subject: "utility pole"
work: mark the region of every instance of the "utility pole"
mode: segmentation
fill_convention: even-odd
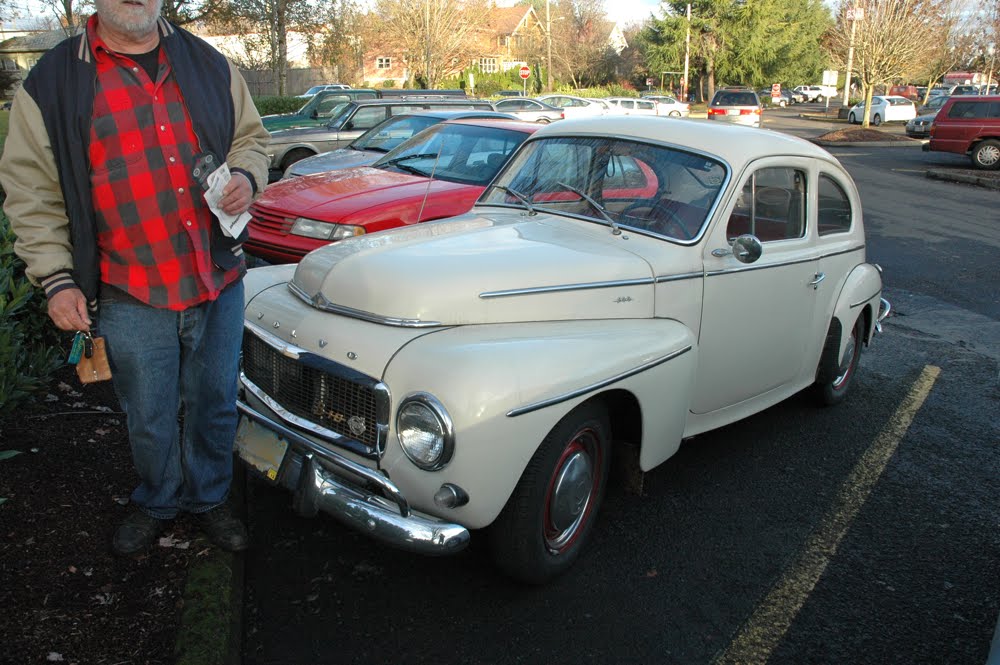
[[[425,87],[430,88],[432,87],[430,70],[431,66],[431,45],[430,22],[430,0],[425,0],[425,22],[426,32],[425,55]]]
[[[547,64],[546,68],[547,72],[547,92],[552,92],[553,88],[552,59],[552,51],[550,5],[550,1],[546,0],[545,6],[546,10],[546,31],[547,53]]]
[[[688,95],[689,81],[688,83],[689,69],[690,41],[691,19],[691,5],[689,2],[686,7],[687,25],[684,67],[682,91],[682,98],[681,102],[687,103],[688,99]]]
[[[846,108],[849,104],[849,97],[851,81],[854,52],[854,45],[857,21],[863,20],[863,10],[859,5],[859,0],[855,0],[854,7],[847,10],[847,16],[851,23],[851,29],[849,41],[849,48],[846,68],[847,68],[844,91],[842,98],[842,105]]]

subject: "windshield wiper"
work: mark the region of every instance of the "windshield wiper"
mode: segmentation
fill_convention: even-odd
[[[528,197],[521,193],[511,188],[500,185],[495,185],[495,187],[513,196],[523,203],[526,208],[528,209],[529,215],[533,215],[537,214],[532,203]]]
[[[600,213],[603,218],[608,222],[611,227],[613,234],[617,235],[621,233],[617,223],[608,213],[604,207],[599,204],[596,200],[584,192],[566,183],[557,181],[556,184],[578,195],[592,205],[593,208]]]
[[[425,159],[438,158],[439,153],[420,153],[414,154],[404,155],[382,163],[378,166],[384,167],[389,166],[399,168],[414,174],[425,176],[428,174],[417,168],[405,165],[402,162],[414,159]]]

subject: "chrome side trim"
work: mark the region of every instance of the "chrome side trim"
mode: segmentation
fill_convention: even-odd
[[[526,287],[522,288],[480,293],[479,299],[488,299],[524,295],[573,291],[595,289],[599,289],[649,284],[654,282],[653,278],[639,278],[641,279],[618,280],[614,281],[558,285],[541,287]]]
[[[873,299],[880,296],[881,290],[880,291],[870,296],[850,305],[850,308],[853,309],[864,305],[869,302]]]
[[[421,328],[442,326],[442,322],[434,321],[425,321],[418,319],[413,319],[393,317],[387,317],[368,312],[331,303],[320,293],[310,296],[292,282],[288,282],[288,288],[293,294],[312,307],[324,311],[379,324],[401,327]]]
[[[580,388],[568,393],[513,409],[506,413],[506,417],[515,417],[563,402],[602,388],[647,370],[651,369],[686,353],[692,349],[690,345],[684,348],[643,364],[614,376],[591,385]]]
[[[294,502],[298,510],[308,515],[321,510],[360,532],[393,546],[412,552],[433,555],[451,554],[464,548],[470,540],[469,531],[463,526],[413,514],[405,497],[395,484],[380,473],[326,449],[258,412],[239,400],[236,406],[241,413],[285,439],[302,459],[301,469],[294,491]],[[377,489],[373,491],[347,484],[323,465],[338,469],[362,479]]]
[[[731,273],[752,271],[798,264],[812,262],[859,251],[866,249],[864,244],[848,249],[803,259],[799,259],[778,263],[774,263],[763,265],[744,266],[711,271],[706,273],[706,277],[717,276]]]
[[[704,277],[704,272],[694,272],[690,273],[664,276],[659,276],[654,279],[656,284],[693,279],[699,279]]]

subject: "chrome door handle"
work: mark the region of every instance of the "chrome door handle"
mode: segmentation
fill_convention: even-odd
[[[825,273],[816,273],[814,279],[809,284],[809,286],[813,286],[814,290],[818,289],[818,286],[826,277]]]
[[[718,248],[711,251],[712,256],[720,258],[727,256],[732,254],[732,250],[728,248]]]

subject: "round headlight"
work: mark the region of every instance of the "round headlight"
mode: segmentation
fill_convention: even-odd
[[[426,470],[437,470],[443,468],[450,460],[453,450],[453,433],[451,420],[441,404],[433,397],[425,393],[418,393],[405,398],[397,413],[396,420],[397,437],[404,452],[411,461],[419,467]]]

